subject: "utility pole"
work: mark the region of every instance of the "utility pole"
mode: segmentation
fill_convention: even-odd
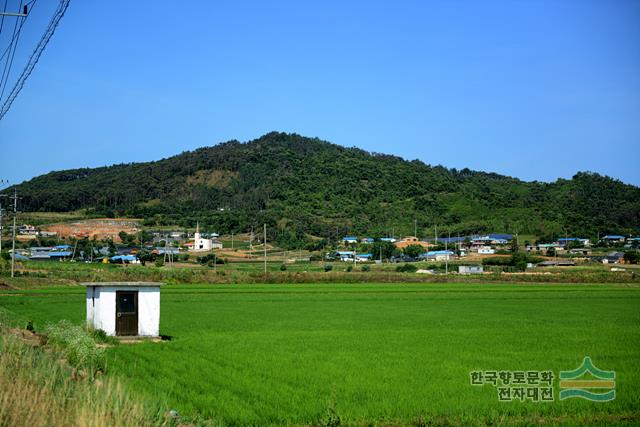
[[[445,240],[445,273],[448,274],[448,262],[449,258],[448,247],[448,241],[450,238],[450,231],[449,234],[449,239]]]
[[[2,251],[2,239],[4,231],[2,218],[3,220],[3,210],[1,202],[2,201],[2,197],[8,197],[8,196],[4,194],[0,194],[0,254]],[[5,185],[8,184],[8,180],[0,180],[0,187]]]
[[[76,251],[77,247],[78,239],[76,239],[75,242],[73,251],[71,261],[74,261]]]
[[[3,231],[4,233],[2,218],[3,220],[3,209],[1,203],[1,197],[6,197],[6,195],[4,195],[0,194],[0,254],[2,251],[2,243]]]
[[[414,237],[418,238],[417,231],[417,219],[414,219]]]
[[[263,240],[264,260],[264,272],[266,275],[267,271],[267,229],[266,222],[263,226]]]
[[[15,275],[15,246],[16,228],[17,206],[17,199],[18,201],[17,193],[17,189],[14,188],[14,194],[11,198],[13,199],[14,203],[13,227],[12,240],[12,251],[11,274],[12,279]]]
[[[231,232],[231,246],[232,244],[231,248],[233,251],[234,247],[234,234],[235,233]]]

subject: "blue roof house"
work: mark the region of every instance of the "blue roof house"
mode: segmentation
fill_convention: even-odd
[[[367,253],[363,254],[357,254],[356,257],[356,261],[359,262],[364,262],[369,261],[372,259],[373,255],[370,253]]]

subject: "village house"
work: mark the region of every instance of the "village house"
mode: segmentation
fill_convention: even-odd
[[[503,246],[507,245],[513,236],[508,234],[490,234],[488,235],[474,236],[470,238],[471,242],[471,247],[475,248],[487,246]]]
[[[444,261],[451,260],[454,255],[454,252],[449,250],[441,250],[437,251],[430,251],[419,255],[418,258],[429,261]]]
[[[590,239],[573,237],[567,237],[563,238],[559,238],[558,240],[558,244],[566,248],[573,243],[577,243],[582,246],[587,247],[591,245]]]
[[[51,247],[31,247],[30,250],[29,259],[34,260],[49,260],[50,258],[50,253],[52,249]]]
[[[592,252],[591,249],[587,248],[573,248],[569,250],[569,254],[574,255],[579,255],[586,256],[591,255]]]
[[[18,229],[18,233],[21,235],[35,236],[39,233],[36,227],[32,225],[26,224],[22,224],[24,225],[20,225]]]
[[[346,236],[342,238],[342,243],[346,245],[349,244],[357,244],[358,242],[358,238],[355,236]]]
[[[553,260],[543,261],[537,264],[538,267],[559,267],[570,266],[574,266],[576,265],[575,261],[571,260],[567,260],[560,259],[556,260]]]
[[[179,244],[185,241],[185,233],[178,231],[156,231],[152,233],[153,237],[153,243],[157,245],[161,242],[165,242],[168,244],[177,243]]]
[[[363,254],[356,254],[356,262],[367,262],[372,260],[373,256],[374,255],[370,253],[367,253]]]
[[[625,253],[613,251],[615,252],[611,252],[604,257],[602,261],[603,264],[623,264],[624,262],[624,254]]]
[[[351,262],[353,261],[355,256],[355,252],[353,251],[337,251],[335,253],[338,259],[343,262]]]
[[[624,243],[625,239],[625,237],[620,235],[606,235],[600,239],[604,242],[607,243]]]
[[[180,252],[180,248],[176,247],[168,246],[166,247],[156,247],[152,250],[152,254],[159,255],[171,254],[172,255],[178,255]]]
[[[479,265],[474,265],[476,266],[459,266],[458,269],[458,273],[461,274],[482,274],[483,272],[483,266]]]
[[[546,255],[549,251],[564,252],[565,248],[560,243],[554,242],[556,243],[543,243],[535,245],[527,245],[525,249],[528,252],[534,252],[544,254]]]
[[[111,263],[124,264],[139,264],[140,262],[136,255],[132,255],[131,254],[127,255],[116,255],[112,257],[108,258]]]
[[[58,245],[53,247],[49,254],[50,255],[50,259],[55,260],[61,260],[68,259],[73,257],[73,251],[70,245]]]

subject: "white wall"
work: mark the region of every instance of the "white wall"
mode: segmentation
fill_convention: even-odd
[[[138,298],[138,311],[139,329],[138,334],[142,336],[159,336],[160,306],[160,287],[144,287],[139,289]]]
[[[109,335],[115,336],[116,332],[116,291],[138,291],[138,336],[159,336],[160,306],[160,287],[137,287],[87,286],[87,294],[86,298],[87,310],[87,323],[97,329],[102,329]]]

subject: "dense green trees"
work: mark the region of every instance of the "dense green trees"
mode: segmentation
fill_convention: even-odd
[[[381,259],[385,260],[391,258],[392,256],[399,255],[400,251],[397,249],[393,243],[386,241],[376,241],[368,246],[367,252],[371,253],[374,259]]]
[[[638,251],[633,250],[629,250],[624,253],[624,261],[629,264],[637,264],[640,259],[640,255]]]
[[[198,220],[202,227],[223,233],[259,230],[263,223],[269,224],[269,240],[288,248],[303,247],[324,238],[323,244],[334,245],[346,234],[379,236],[413,234],[413,220],[417,218],[419,235],[431,235],[431,227],[454,234],[497,232],[558,236],[566,233],[595,238],[597,233],[638,233],[640,228],[640,189],[594,173],[579,173],[570,180],[559,180],[553,183],[527,182],[491,173],[433,167],[416,160],[410,162],[394,156],[366,152],[355,148],[346,148],[298,135],[273,132],[246,144],[233,141],[185,153],[155,162],[117,165],[108,167],[52,172],[18,185],[24,211],[66,211],[83,210],[90,216],[124,216],[142,218],[148,227],[171,225],[194,227]]]
[[[410,257],[416,258],[421,254],[426,252],[426,250],[423,246],[415,244],[413,245],[409,245],[405,247],[403,251],[405,255],[409,256]]]

